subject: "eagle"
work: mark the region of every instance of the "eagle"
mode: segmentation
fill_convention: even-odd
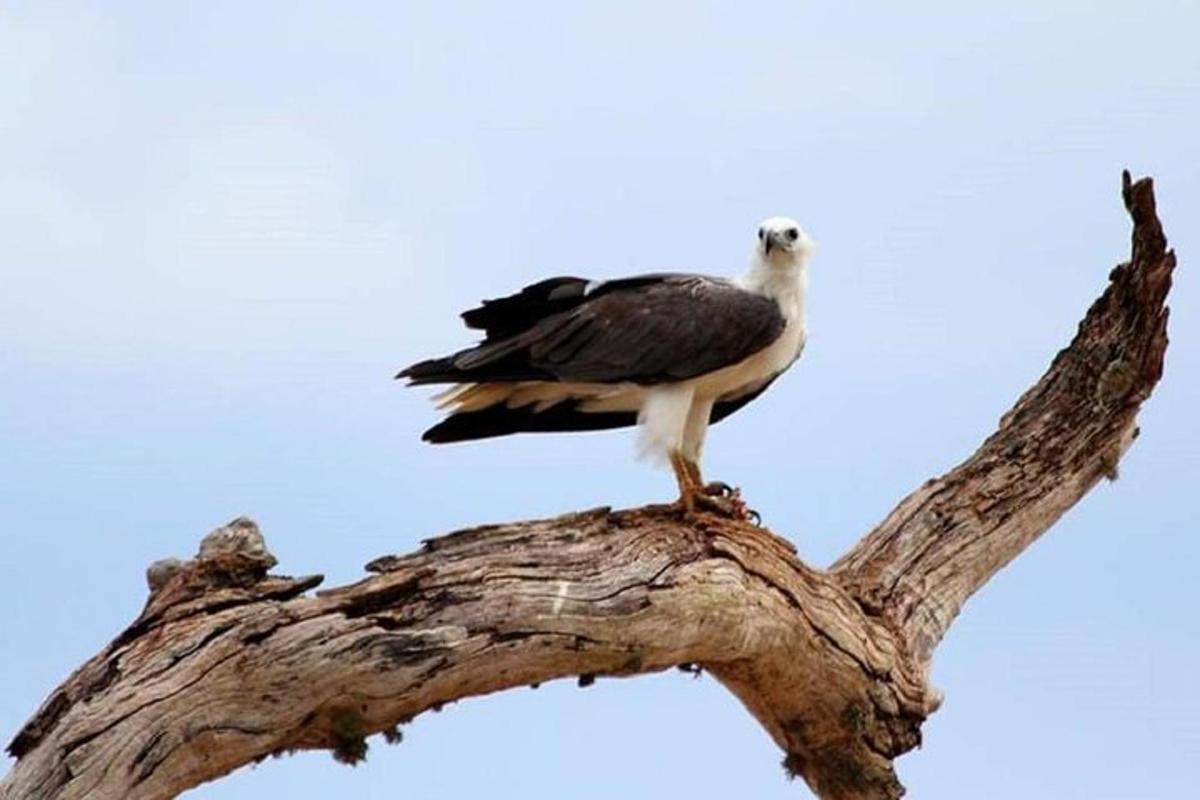
[[[762,394],[802,353],[806,340],[807,265],[813,241],[794,220],[774,216],[760,223],[749,267],[736,279],[681,273],[658,273],[608,280],[562,277],[549,278],[460,314],[467,327],[484,332],[480,343],[447,356],[421,361],[397,373],[411,385],[449,384],[434,400],[449,416],[422,434],[424,441],[439,444],[525,433],[588,431],[639,426],[639,453],[670,464],[679,487],[679,506],[689,512],[698,507],[730,514],[745,513],[737,491],[720,482],[705,484],[699,465],[708,427],[728,417]]]

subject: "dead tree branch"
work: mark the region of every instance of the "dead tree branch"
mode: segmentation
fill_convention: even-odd
[[[741,700],[786,754],[785,765],[824,799],[897,798],[903,794],[892,761],[920,743],[920,726],[941,700],[925,680],[931,653],[966,600],[1115,467],[1136,434],[1135,414],[1161,376],[1167,323],[1165,301],[1174,264],[1155,212],[1152,183],[1125,178],[1124,197],[1134,222],[1132,260],[1112,271],[1108,288],[1089,310],[1074,338],[971,458],[915,491],[828,572],[805,566],[786,542],[761,529],[704,514],[683,519],[670,507],[592,511],[545,520],[477,528],[430,540],[418,554],[378,559],[367,567],[373,575],[355,584],[308,596],[320,579],[269,576],[274,561],[254,524],[240,519],[206,537],[195,560],[153,565],[150,600],[138,620],[60,686],[8,746],[18,761],[0,785],[3,799],[166,798],[271,754],[322,747],[349,762],[364,756],[367,735],[391,732],[418,714],[459,699],[568,676],[635,675],[695,663],[710,671]]]
[[[1132,183],[1127,172],[1123,175],[1123,198],[1134,223],[1131,260],[1112,269],[1109,286],[1088,311],[1070,345],[1058,353],[1044,376],[1002,417],[999,427],[972,456],[942,477],[927,482],[901,502],[884,521],[832,567],[833,574],[871,614],[885,618],[901,631],[919,659],[927,660],[967,599],[1038,537],[1103,477],[1116,478],[1118,461],[1137,436],[1136,413],[1161,377],[1167,341],[1168,309],[1164,306],[1175,264],[1156,213],[1151,179]]]

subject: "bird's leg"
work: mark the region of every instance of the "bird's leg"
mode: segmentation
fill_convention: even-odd
[[[705,496],[719,498],[732,498],[740,495],[740,490],[721,481],[715,481],[707,483],[703,480],[700,465],[684,456],[682,460],[682,464],[688,475],[692,485],[699,488]]]
[[[703,493],[698,480],[698,469],[678,451],[673,451],[670,455],[670,461],[678,484],[680,495],[678,504],[685,513],[690,513],[694,510],[697,498]]]

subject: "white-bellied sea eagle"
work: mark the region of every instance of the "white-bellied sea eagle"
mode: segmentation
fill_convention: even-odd
[[[756,398],[801,355],[806,339],[805,301],[811,240],[794,220],[773,217],[761,223],[749,269],[733,280],[690,274],[665,273],[602,281],[571,277],[550,278],[461,314],[467,327],[485,332],[480,344],[445,357],[418,362],[397,374],[412,385],[451,384],[434,399],[450,415],[422,435],[425,442],[446,443],[528,432],[586,431],[640,425],[640,452],[669,461],[677,479],[682,507],[689,510],[698,505],[730,512],[730,503],[702,481],[699,463],[707,429]]]

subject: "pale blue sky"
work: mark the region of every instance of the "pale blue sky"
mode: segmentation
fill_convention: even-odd
[[[455,312],[549,273],[613,276],[644,270],[740,271],[759,218],[780,213],[800,219],[819,244],[812,270],[810,343],[802,362],[754,406],[712,432],[708,472],[742,485],[753,505],[814,564],[827,565],[915,485],[966,456],[1068,337],[1127,246],[1128,226],[1118,195],[1120,168],[1156,176],[1165,226],[1180,255],[1165,381],[1141,415],[1143,431],[1115,484],[1100,487],[970,603],[936,656],[933,679],[948,698],[899,770],[914,798],[1176,798],[1191,795],[1200,751],[1200,625],[1195,612],[1200,474],[1200,296],[1197,292],[1200,204],[1200,6],[1194,2],[1008,2],[986,12],[964,3],[488,4],[432,3],[71,3],[11,1],[0,12],[0,504],[4,511],[0,731],[7,740],[51,688],[138,613],[148,562],[192,553],[201,535],[239,513],[258,519],[284,571],[355,580],[367,560],[463,525],[670,498],[671,477],[634,461],[629,432],[429,448],[417,436],[435,418],[422,393],[392,383],[395,367],[467,342]],[[321,752],[270,761],[188,795],[207,800],[288,797],[806,797],[784,778],[774,744],[714,681],[670,674],[577,688],[569,682],[462,703],[412,723],[401,747],[374,744],[367,764],[350,770]]]

